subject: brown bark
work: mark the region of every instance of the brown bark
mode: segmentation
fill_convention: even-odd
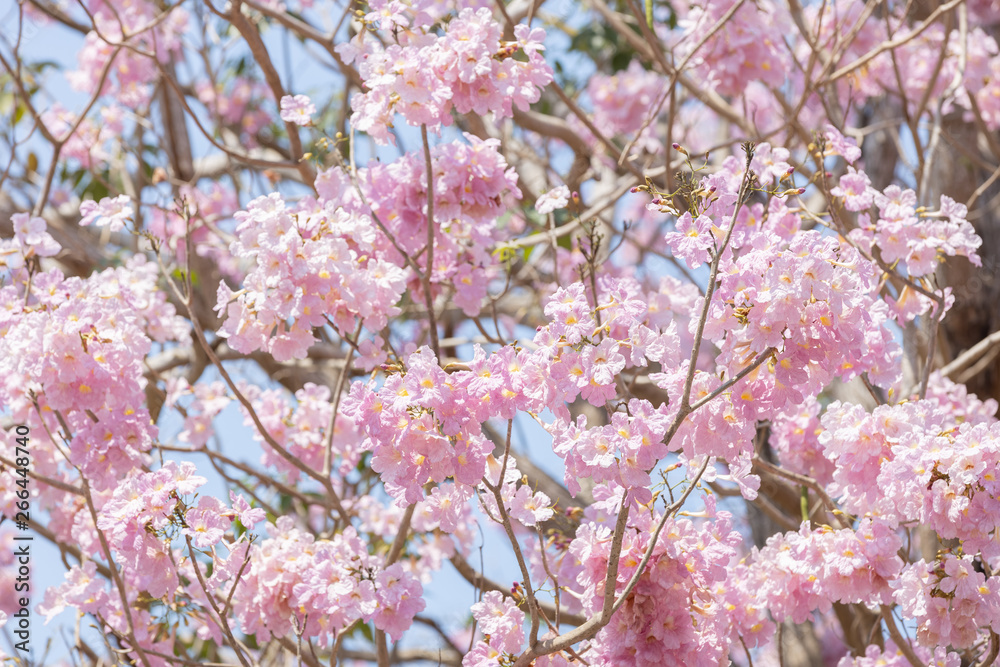
[[[938,353],[947,362],[1000,328],[1000,212],[994,200],[1000,191],[995,184],[981,196],[970,212],[970,219],[984,243],[979,250],[983,268],[976,267],[964,258],[948,258],[938,273],[941,283],[952,287],[956,303],[942,323]],[[959,202],[966,202],[990,174],[943,142],[934,156],[927,202],[934,209],[941,193],[947,195]],[[982,399],[991,398],[1000,400],[1000,355],[977,373],[964,379],[969,391]],[[971,147],[977,146],[977,129],[957,115],[944,120],[944,131],[956,141]]]

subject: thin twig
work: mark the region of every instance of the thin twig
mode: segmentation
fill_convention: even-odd
[[[934,24],[941,15],[964,2],[966,0],[952,0],[936,8],[923,22],[909,33],[903,37],[885,42],[876,47],[860,58],[836,71],[827,78],[823,83],[832,82],[866,65],[875,58],[886,51],[893,50],[913,40]]]
[[[852,523],[843,518],[842,513],[836,506],[833,501],[822,486],[813,478],[786,470],[776,466],[765,460],[756,456],[753,459],[753,463],[759,466],[768,472],[785,478],[798,484],[807,486],[818,494],[829,513],[837,517],[842,527],[847,528],[851,526]]]
[[[427,186],[426,206],[427,230],[427,240],[425,268],[422,274],[422,279],[425,301],[427,306],[428,324],[432,349],[437,357],[440,358],[440,351],[431,284],[431,278],[433,270],[435,236],[434,223],[434,184],[432,160],[426,125],[421,125],[421,135],[424,151]]]
[[[900,632],[892,615],[890,608],[883,605],[880,611],[881,616],[887,627],[889,633],[894,642],[913,667],[924,667],[924,663],[918,658],[911,644]]]
[[[191,561],[191,565],[195,572],[198,581],[209,602],[212,609],[218,618],[222,629],[231,647],[234,651],[243,667],[251,667],[236,639],[233,635],[227,619],[223,613],[219,608],[214,595],[209,590],[196,557],[192,541],[189,535],[185,534],[184,536],[188,549],[188,553]]]

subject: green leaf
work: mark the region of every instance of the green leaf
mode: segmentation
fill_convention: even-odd
[[[569,50],[585,54],[594,60],[599,69],[611,68],[613,72],[621,71],[626,68],[631,61],[636,58],[636,51],[630,46],[628,41],[607,25],[600,22],[593,22],[580,30],[572,39]],[[576,67],[570,66],[569,71],[574,71]],[[631,28],[637,31],[635,27]]]
[[[632,59],[634,54],[623,52],[616,52],[611,58],[611,63],[612,69],[616,72],[627,69]]]
[[[0,92],[0,115],[9,115],[14,110],[15,100],[13,92],[5,90],[6,91]]]
[[[93,179],[85,188],[83,195],[89,195],[89,198],[99,201],[109,196],[110,192],[103,182],[97,179]],[[86,198],[85,196],[80,198]]]

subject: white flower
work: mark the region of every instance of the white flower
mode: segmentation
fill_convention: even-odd
[[[570,195],[569,188],[565,185],[561,185],[539,196],[535,203],[535,207],[537,212],[544,215],[549,213],[566,207],[569,201]]]

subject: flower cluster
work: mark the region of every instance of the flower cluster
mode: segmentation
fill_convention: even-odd
[[[841,177],[839,186],[830,191],[832,195],[844,198],[845,208],[852,211],[861,211],[858,228],[850,233],[849,238],[869,254],[874,246],[879,249],[883,261],[890,265],[902,262],[911,277],[921,277],[933,272],[940,261],[947,256],[965,256],[976,266],[982,266],[977,251],[982,242],[966,218],[968,212],[965,206],[944,195],[940,199],[940,209],[932,213],[918,208],[914,191],[890,184],[882,193],[874,190],[864,172],[849,168],[848,173]],[[868,212],[874,202],[879,215],[873,223]]]
[[[569,202],[571,195],[566,185],[560,185],[539,196],[535,203],[535,208],[538,213],[543,215],[565,208]]]
[[[889,586],[904,564],[897,554],[903,543],[890,525],[879,519],[864,518],[856,530],[848,528],[836,530],[826,526],[811,531],[805,522],[799,532],[772,535],[763,549],[755,550],[748,575],[760,605],[770,610],[776,621],[790,620],[801,624],[815,611],[825,612],[836,602],[873,605],[890,603],[892,593]]]
[[[650,113],[655,111],[654,106],[661,96],[666,82],[660,75],[644,69],[638,60],[633,60],[627,69],[612,75],[596,73],[590,78],[587,91],[593,106],[593,122],[595,127],[607,136],[623,135],[631,138],[638,132],[636,147],[656,153],[662,151],[662,141],[655,136],[656,125],[650,121]],[[581,133],[590,134],[586,128],[582,128]]]
[[[10,217],[15,237],[11,239],[0,239],[0,271],[14,274],[24,267],[25,262],[34,258],[49,257],[56,255],[61,250],[61,246],[54,240],[47,230],[47,224],[43,218],[33,217],[26,213],[19,213]]]
[[[68,160],[75,160],[85,169],[95,168],[111,160],[115,153],[114,146],[120,142],[124,132],[124,118],[127,109],[114,103],[103,107],[98,110],[99,119],[87,117],[82,119],[56,102],[41,114],[41,120],[52,135],[64,143],[61,155]],[[70,136],[70,131],[75,127],[75,132]]]
[[[170,461],[157,471],[133,475],[120,484],[98,514],[97,528],[103,531],[112,549],[135,577],[140,590],[146,590],[155,598],[172,595],[178,584],[178,576],[170,550],[168,528],[180,522],[176,514],[181,509],[180,496],[192,494],[208,480],[195,474],[196,466],[188,461],[180,464]],[[221,515],[216,514],[214,520],[221,521]],[[206,526],[206,530],[216,526]]]
[[[596,326],[581,283],[557,292],[546,311],[554,321],[535,336],[540,347],[532,354],[505,346],[490,356],[480,349],[464,369],[448,374],[425,347],[405,359],[405,373],[391,374],[377,391],[356,382],[344,404],[344,411],[365,428],[373,450],[372,465],[393,495],[415,502],[423,496],[421,486],[429,480],[439,482],[453,476],[462,483],[476,485],[486,470],[486,458],[492,448],[482,436],[480,424],[495,416],[511,420],[518,411],[552,409],[560,418],[549,427],[556,435],[556,452],[568,461],[566,479],[571,489],[578,488],[576,478],[593,477],[599,481],[612,479],[638,489],[649,484],[648,470],[667,452],[661,441],[669,424],[648,401],[636,400],[629,404],[631,415],[617,414],[609,426],[588,431],[582,421],[575,426],[568,424],[565,403],[581,395],[601,406],[616,389],[616,376],[626,365],[645,366],[650,359],[667,363],[676,362],[677,335],[670,325],[665,332],[644,325],[648,308],[624,285],[612,285],[600,308],[604,320],[601,328]],[[539,502],[524,491],[512,490],[519,502]],[[599,342],[590,340],[596,329],[609,335]]]
[[[429,15],[417,13],[407,39],[383,48],[380,41],[361,32],[352,42],[337,48],[347,63],[360,60],[359,69],[367,90],[352,97],[352,124],[357,130],[366,132],[382,143],[395,141],[389,133],[395,113],[401,114],[410,125],[451,126],[453,109],[459,113],[493,114],[498,118],[511,117],[513,104],[523,110],[540,98],[540,90],[552,80],[552,71],[541,56],[545,31],[518,24],[514,29],[515,42],[501,42],[503,30],[486,7],[475,10],[467,8],[449,21],[443,35],[437,35],[429,31]],[[410,22],[403,15],[381,19],[383,31],[401,22]],[[519,53],[526,55],[525,61],[513,56]]]
[[[333,169],[321,174],[317,180],[317,189],[323,202],[343,202],[352,212],[377,215],[385,229],[376,235],[374,243],[379,252],[399,266],[407,265],[399,251],[407,253],[425,272],[429,270],[431,286],[454,286],[454,303],[471,316],[478,313],[490,280],[497,270],[497,260],[489,251],[501,237],[496,220],[522,195],[517,186],[517,176],[500,152],[500,142],[495,139],[482,140],[467,133],[464,140],[434,146],[431,151],[434,210],[434,264],[428,268],[422,251],[427,242],[427,177],[425,156],[420,152],[411,152],[388,164],[374,162],[359,171],[357,179],[363,195],[363,203],[343,170]],[[419,296],[424,288],[418,277],[411,276],[410,290]]]
[[[773,408],[778,409],[801,400],[803,394],[814,394],[836,376],[846,381],[866,371],[873,382],[890,387],[899,372],[895,363],[901,352],[886,325],[888,310],[877,296],[876,268],[852,248],[815,231],[798,232],[787,245],[776,237],[764,242],[764,235],[731,262],[723,262],[723,275],[706,329],[713,338],[727,330],[721,359],[745,359],[749,353],[759,354],[770,346],[777,350],[774,372]]]
[[[489,660],[494,659],[501,654],[510,654],[515,655],[520,652],[524,639],[523,627],[525,615],[510,598],[497,591],[489,591],[483,595],[482,600],[472,606],[471,610],[481,632],[486,636],[486,640],[478,643],[462,662],[465,667],[485,667],[493,663]]]
[[[143,453],[149,450],[156,431],[141,400],[146,383],[142,361],[151,347],[151,338],[159,342],[179,340],[189,329],[156,285],[156,267],[138,255],[124,266],[94,274],[86,279],[66,278],[56,269],[34,275],[30,294],[22,295],[14,285],[0,289],[0,350],[5,380],[0,387],[0,399],[18,420],[28,419],[35,401],[48,410],[59,410],[71,430],[70,457],[98,489],[113,486],[123,475],[143,462]]]
[[[894,597],[904,614],[917,622],[917,640],[927,647],[946,646],[965,648],[972,646],[979,636],[979,628],[988,627],[994,632],[1000,631],[1000,581],[995,577],[987,577],[977,569],[973,557],[968,555],[960,557],[945,553],[940,560],[928,563],[923,560],[906,567],[894,584]]]
[[[712,35],[701,49],[691,55],[691,65],[699,78],[723,95],[737,95],[743,92],[748,81],[758,81],[771,86],[781,86],[791,68],[788,51],[783,48],[785,35],[793,29],[786,15],[779,11],[775,3],[767,1],[744,5],[717,31],[713,29],[719,18],[732,8],[735,0],[713,0],[706,3],[690,3],[688,11],[678,23],[681,30],[677,37],[678,47],[675,57],[682,58],[687,57],[702,35]]]
[[[1000,404],[994,399],[981,400],[974,394],[970,393],[965,385],[956,383],[945,376],[939,371],[934,371],[929,378],[925,400],[935,405],[935,411],[946,415],[957,424],[965,423],[974,424],[990,424],[996,421],[996,417],[1000,411]]]
[[[343,412],[365,430],[367,447],[372,449],[371,466],[381,477],[387,491],[395,497],[413,503],[424,498],[423,485],[429,481],[440,483],[453,476],[456,483],[476,486],[486,471],[486,460],[493,446],[482,434],[480,424],[489,418],[506,390],[509,402],[517,393],[508,390],[510,382],[500,364],[502,357],[495,357],[494,364],[482,364],[483,376],[471,371],[464,371],[450,375],[443,370],[430,350],[421,348],[406,359],[406,372],[389,375],[377,392],[360,382],[354,384],[342,407]]]
[[[647,400],[635,399],[628,402],[626,411],[613,413],[611,424],[588,429],[585,418],[571,424],[565,405],[580,396],[595,406],[604,405],[617,395],[621,371],[657,363],[669,368],[679,363],[680,342],[675,321],[669,312],[652,312],[637,283],[616,279],[602,280],[598,284],[598,306],[592,309],[584,284],[578,283],[557,290],[544,309],[551,322],[537,332],[534,341],[538,347],[530,367],[544,369],[541,378],[536,371],[528,374],[532,382],[524,391],[540,409],[548,407],[557,418],[545,427],[553,434],[553,450],[566,461],[565,480],[571,492],[577,492],[580,479],[591,477],[598,482],[609,481],[640,491],[649,485],[648,471],[668,452],[663,442],[670,421]]]
[[[565,481],[571,492],[578,492],[580,479],[592,478],[596,483],[609,481],[635,490],[642,496],[651,481],[648,472],[669,452],[663,441],[669,426],[669,419],[663,414],[654,410],[647,400],[631,399],[627,413],[615,412],[609,425],[588,428],[583,415],[575,423],[556,421],[548,428],[553,435],[553,450],[566,461]]]
[[[836,465],[831,492],[840,496],[845,507],[858,512],[875,511],[887,520],[896,522],[917,521],[934,529],[945,539],[959,538],[968,553],[982,552],[983,557],[990,559],[1000,556],[996,535],[1000,525],[1000,481],[996,472],[1000,462],[1000,422],[993,418],[960,423],[935,400],[911,402],[893,406],[879,406],[870,415],[858,406],[833,403],[821,419],[824,431],[818,438],[825,454]]]
[[[706,509],[713,520],[697,524],[687,519],[669,519],[656,543],[647,567],[635,587],[609,625],[596,636],[591,646],[597,664],[661,665],[665,663],[703,666],[716,665],[728,654],[731,644],[743,639],[749,647],[767,639],[773,630],[762,608],[754,605],[730,574],[730,566],[741,538],[732,528],[729,513],[715,512],[713,499],[707,498]],[[586,613],[593,614],[601,609],[611,545],[611,518],[605,516],[603,522],[587,522],[581,525],[568,549],[582,566],[577,580]],[[616,589],[619,595],[634,574],[649,544],[649,538],[659,517],[657,512],[631,513],[618,566]]]
[[[315,540],[312,535],[296,528],[293,517],[280,517],[276,524],[267,526],[270,537],[250,548],[250,566],[237,585],[233,599],[234,609],[243,629],[260,637],[284,636],[298,626],[302,635],[328,641],[357,620],[374,621],[375,627],[384,631],[397,641],[412,622],[413,616],[424,609],[421,584],[398,563],[386,567],[382,558],[368,554],[366,543],[351,526],[329,540]]]
[[[304,95],[297,95],[293,96],[287,95],[280,100],[280,118],[286,122],[304,126],[311,124],[311,116],[316,113],[316,109],[310,98]]]
[[[144,407],[125,406],[116,408],[90,409],[90,415],[80,411],[72,411],[65,420],[73,430],[69,448],[70,462],[79,468],[84,477],[97,489],[102,490],[116,488],[123,476],[147,462],[146,452],[151,449],[158,431],[151,422],[148,410]]]
[[[274,99],[271,90],[264,82],[245,77],[239,76],[226,84],[219,82],[214,86],[207,78],[199,78],[195,84],[195,89],[199,100],[217,117],[220,122],[237,130],[244,145],[254,147],[259,145],[255,135],[273,122],[272,114],[266,107],[266,103]]]
[[[822,405],[813,397],[807,397],[803,404],[791,410],[780,412],[771,419],[770,444],[778,452],[782,465],[793,472],[808,476],[825,486],[831,482],[834,469],[833,463],[824,456],[818,437],[823,431],[820,425],[819,416]]]
[[[192,387],[184,377],[168,381],[166,407],[175,407],[182,395],[193,395],[194,399],[184,407],[184,425],[177,437],[178,441],[190,443],[193,448],[203,448],[215,434],[213,420],[229,403],[231,399],[227,396],[225,386],[220,382],[208,383],[199,383]]]
[[[801,402],[804,395],[816,393],[835,376],[846,381],[866,371],[874,383],[889,387],[897,379],[899,348],[886,325],[890,311],[878,295],[877,266],[853,247],[816,231],[802,232],[799,218],[773,197],[766,211],[761,204],[741,206],[737,203],[745,166],[730,157],[719,171],[703,178],[696,191],[696,213],[686,212],[677,221],[677,231],[666,236],[673,253],[695,267],[721,253],[718,282],[706,322],[705,335],[719,345],[721,352],[717,362],[732,377],[756,356],[773,349],[774,357],[763,372],[749,377],[739,398],[752,397],[751,415],[762,418]],[[762,173],[757,179],[777,180],[788,175],[787,152],[764,145],[754,159]]]
[[[171,549],[170,539],[182,534],[198,549],[211,549],[216,569],[209,579],[210,586],[185,588],[184,596],[191,599],[180,605],[183,614],[190,614],[198,625],[198,638],[222,641],[222,631],[210,613],[209,587],[215,588],[234,576],[246,551],[247,541],[228,543],[229,559],[222,557],[221,539],[233,520],[238,519],[248,530],[264,519],[264,510],[251,508],[245,499],[230,492],[234,509],[227,509],[216,497],[204,496],[194,508],[185,504],[180,496],[191,494],[207,480],[193,474],[194,464],[169,462],[156,472],[132,475],[110,495],[99,510],[97,525],[104,532],[121,568],[121,576],[127,586],[126,608],[122,608],[122,598],[108,590],[106,578],[98,575],[98,561],[88,560],[70,568],[62,585],[48,589],[39,610],[49,621],[68,606],[93,615],[124,636],[133,632],[139,646],[161,652],[170,644],[154,637],[155,630],[150,611],[138,604],[140,593],[175,603],[179,584],[184,580],[195,581],[200,579],[193,569],[202,565],[182,557],[180,551]],[[95,536],[89,543],[80,544],[85,554],[104,554]]]
[[[73,607],[84,613],[93,614],[107,610],[112,600],[107,589],[107,581],[97,575],[97,563],[92,560],[80,565],[75,565],[67,571],[64,582],[58,586],[47,589],[43,601],[38,608],[46,618],[46,623],[67,607]]]
[[[433,488],[430,494],[418,504],[413,516],[412,525],[415,532],[423,533],[424,542],[415,548],[422,558],[417,568],[425,579],[431,569],[438,569],[442,557],[449,558],[458,551],[468,553],[477,535],[477,521],[473,515],[473,504],[468,501],[474,496],[472,486],[447,482]],[[379,506],[376,511],[379,519],[393,510],[403,511],[394,503],[390,509]],[[539,505],[534,509],[537,513],[546,511]]]
[[[125,227],[125,223],[130,220],[133,213],[129,197],[124,194],[113,198],[109,197],[104,198],[99,202],[88,200],[81,203],[80,210],[82,216],[80,223],[83,227],[95,223],[99,226],[107,226],[111,232],[120,231]]]
[[[290,208],[277,193],[251,201],[246,211],[237,212],[237,239],[231,247],[232,254],[252,263],[241,290],[234,292],[224,283],[219,285],[217,310],[227,316],[219,332],[236,349],[244,353],[264,348],[279,360],[302,358],[315,340],[312,329],[332,323],[343,331],[354,331],[359,319],[375,331],[382,328],[390,317],[398,312],[395,305],[404,289],[405,271],[388,261],[371,256],[375,225],[368,216],[350,214],[342,208],[301,205]]]
[[[344,476],[357,465],[361,457],[363,436],[351,418],[339,411],[333,423],[333,433],[328,432],[333,411],[329,387],[308,383],[295,393],[295,408],[288,406],[279,390],[260,391],[257,387],[245,387],[244,394],[253,402],[257,415],[270,438],[309,469],[322,471],[328,445],[332,456],[340,458],[339,471]],[[293,482],[299,480],[300,470],[268,446],[264,446],[261,459],[263,465],[282,472]],[[244,424],[255,429],[254,422],[244,408]],[[259,442],[264,443],[264,435],[254,430],[254,438]]]
[[[161,12],[156,3],[138,0],[120,8],[105,2],[88,2],[89,13],[93,20],[95,29],[86,34],[83,46],[77,54],[79,68],[66,76],[74,89],[88,92],[98,90],[103,94],[112,95],[123,105],[135,109],[148,104],[159,73],[157,61],[164,63],[179,55],[184,33],[187,29],[188,13],[184,8],[176,7],[167,12]],[[118,44],[127,44],[129,48],[123,48]],[[101,76],[107,68],[108,76]]]
[[[837,663],[837,667],[907,667],[913,665],[903,652],[890,639],[886,644],[885,650],[874,644],[867,647],[864,656],[854,657],[846,656]],[[923,647],[914,647],[914,652],[921,661],[929,667],[959,667],[962,663],[960,655],[943,647],[936,647],[932,653]]]
[[[511,456],[504,457],[507,467],[502,470],[504,464],[490,455],[485,480],[495,487],[499,487],[501,499],[507,515],[527,527],[533,527],[551,518],[554,514],[549,497],[541,492],[533,492],[527,484],[516,484],[523,478],[516,465],[516,460]],[[499,516],[497,502],[495,496],[486,493],[482,499],[487,514],[496,520]]]
[[[745,166],[730,157],[719,171],[703,178],[691,195],[694,211],[684,213],[666,239],[674,254],[694,267],[711,260],[719,261],[719,278],[708,312],[703,334],[720,349],[714,372],[694,370],[689,401],[701,407],[682,422],[670,447],[681,449],[690,460],[709,455],[725,458],[745,497],[755,497],[757,480],[749,474],[751,449],[757,421],[790,412],[837,377],[846,381],[865,372],[873,382],[888,387],[898,380],[900,349],[887,325],[890,311],[879,295],[877,266],[850,245],[815,231],[801,231],[801,218],[773,196],[766,208],[761,204],[738,204]],[[763,145],[753,159],[760,180],[777,181],[790,174],[786,151]],[[680,397],[687,386],[687,367],[668,368],[649,377],[672,397]],[[651,207],[673,213],[672,204],[654,199]],[[812,457],[820,466],[814,472],[830,468],[815,451]],[[679,413],[678,401],[664,411],[670,418]]]
[[[861,156],[862,152],[855,139],[846,137],[836,128],[831,125],[827,124],[825,129],[822,133],[823,145],[824,148],[823,157],[832,156],[842,156],[849,165],[854,165]]]
[[[167,295],[159,286],[159,267],[140,253],[128,259],[124,265],[94,275],[89,279],[96,283],[95,287],[103,300],[115,302],[121,313],[134,315],[137,326],[155,343],[181,342],[188,338],[191,328],[188,322],[178,314],[174,305],[168,301]]]

